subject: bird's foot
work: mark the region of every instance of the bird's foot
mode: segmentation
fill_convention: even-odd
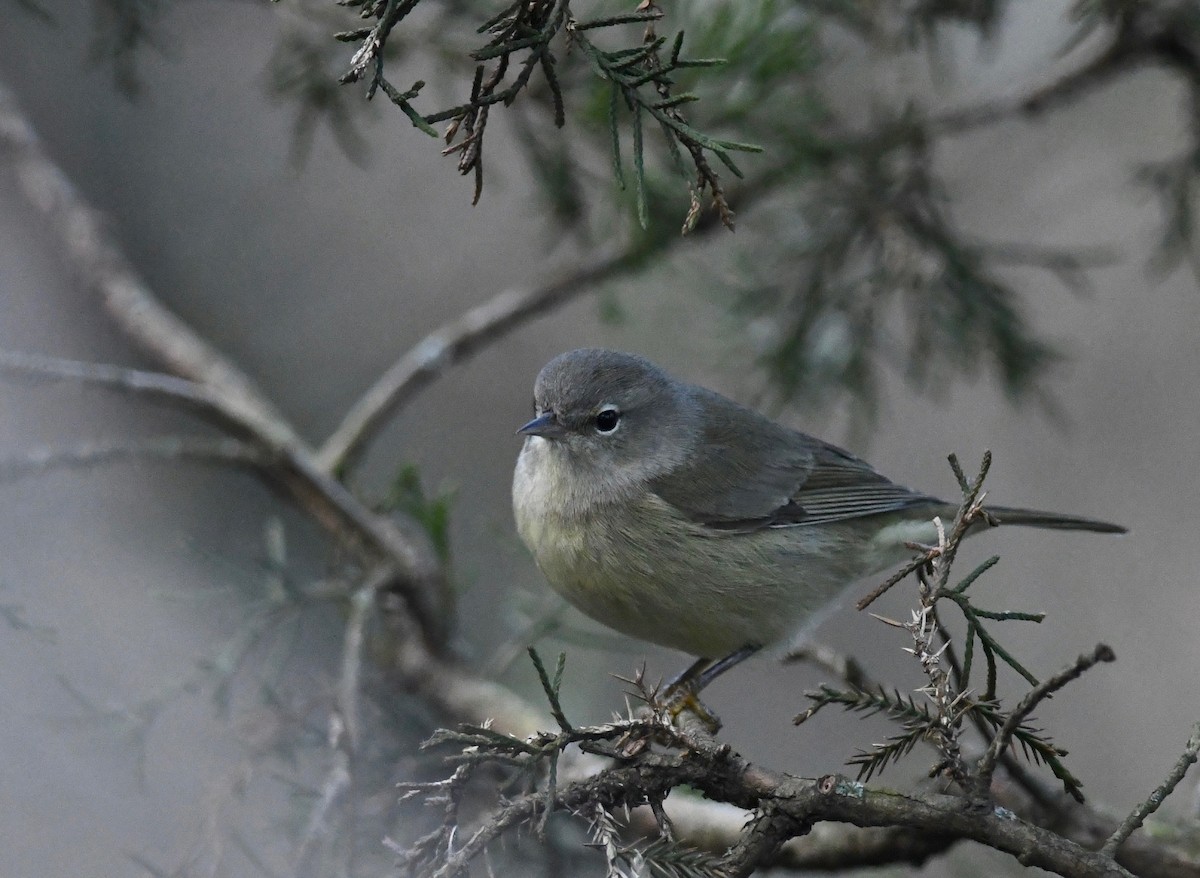
[[[701,700],[698,694],[687,681],[667,687],[662,696],[661,704],[673,722],[681,726],[688,722],[688,718],[682,715],[689,713],[700,722],[710,735],[716,735],[722,726],[722,722],[717,714],[707,707]]]

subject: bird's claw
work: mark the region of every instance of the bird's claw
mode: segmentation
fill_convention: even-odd
[[[668,688],[662,698],[662,704],[673,722],[680,725],[680,718],[683,713],[689,712],[701,722],[710,734],[715,735],[723,725],[720,718],[703,703],[696,692],[685,682]]]

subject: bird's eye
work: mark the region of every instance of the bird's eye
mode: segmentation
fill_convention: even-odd
[[[610,434],[616,430],[620,421],[620,413],[615,407],[607,407],[598,412],[595,418],[595,427],[598,432],[604,434]]]

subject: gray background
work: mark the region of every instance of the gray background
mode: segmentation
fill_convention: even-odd
[[[989,494],[998,500],[1108,517],[1134,529],[1125,539],[1009,531],[978,539],[967,561],[1001,551],[1003,563],[986,581],[992,607],[1045,610],[1046,624],[1013,628],[1008,639],[1033,668],[1046,673],[1103,639],[1119,656],[1040,710],[1039,718],[1072,752],[1070,764],[1095,798],[1125,810],[1164,774],[1196,717],[1200,544],[1196,538],[1200,420],[1200,297],[1189,273],[1154,278],[1144,270],[1156,230],[1154,205],[1130,181],[1134,163],[1182,149],[1181,91],[1166,75],[1146,70],[1041,121],[1013,122],[944,144],[938,155],[963,222],[988,238],[1065,245],[1115,244],[1123,260],[1093,273],[1094,293],[1077,298],[1035,272],[1017,275],[1038,325],[1072,355],[1051,381],[1065,419],[1057,424],[1031,407],[1013,409],[989,383],[951,386],[931,402],[892,382],[876,436],[860,450],[896,480],[949,495],[955,490],[944,456],[956,450],[970,468],[986,447],[996,454]],[[55,29],[8,10],[0,34],[0,69],[57,161],[89,200],[106,212],[131,258],[163,300],[251,374],[313,440],[319,440],[379,371],[431,329],[508,285],[536,282],[573,255],[552,247],[520,164],[494,135],[489,190],[473,209],[468,185],[398,113],[385,112],[367,129],[373,156],[365,169],[349,163],[322,131],[304,168],[289,166],[292,111],[265,97],[263,68],[280,21],[264,4],[178,3],[163,22],[164,53],[143,55],[144,95],[134,104],[114,92],[108,72],[86,64],[90,4],[57,4]],[[170,864],[203,847],[204,820],[254,754],[254,723],[230,727],[203,697],[174,701],[146,739],[144,778],[119,724],[89,720],[59,678],[118,712],[190,673],[196,659],[236,627],[242,595],[262,579],[264,522],[282,514],[297,575],[320,572],[325,550],[311,527],[247,475],[148,463],[49,475],[0,486],[0,600],[54,635],[0,628],[0,875],[142,875],[127,851]],[[602,326],[587,298],[499,342],[418,399],[372,448],[365,473],[380,480],[402,461],[418,462],[428,484],[455,487],[454,548],[462,594],[461,645],[483,663],[504,640],[516,593],[539,594],[539,580],[512,533],[507,485],[534,374],[549,356],[578,345],[604,344],[647,353],[683,375],[748,399],[747,358],[715,305],[663,271],[657,281],[623,294],[628,323]],[[143,366],[69,272],[5,169],[0,174],[0,346],[10,349]],[[850,751],[886,734],[886,726],[824,717],[797,731],[789,723],[818,672],[757,662],[713,686],[710,703],[727,721],[725,737],[749,756],[807,776],[834,769]],[[184,416],[71,386],[0,382],[0,452],[13,455],[90,438],[155,435],[189,424]],[[945,105],[1028,88],[1053,71],[1067,3],[1022,2],[990,54],[961,39],[955,84],[931,91]],[[628,673],[646,656],[655,674],[677,671],[683,657],[632,645],[614,655],[570,645],[568,711],[581,720],[602,719],[620,704],[620,687],[607,672]],[[863,657],[879,676],[916,684],[902,638],[846,608],[821,628],[819,638]],[[877,73],[846,49],[845,79],[835,82],[848,110],[928,87],[926,65]],[[841,440],[840,420],[785,411],[786,421]],[[244,829],[257,838],[275,832],[270,800]],[[518,662],[505,678],[532,695],[532,672]],[[336,648],[335,632],[316,627],[316,644]],[[893,594],[885,611],[900,614],[912,602]],[[901,771],[919,773],[929,760],[919,752]]]

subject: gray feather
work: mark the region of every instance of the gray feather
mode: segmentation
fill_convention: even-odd
[[[1026,526],[1044,529],[1073,530],[1118,534],[1127,533],[1127,527],[1100,520],[1086,517],[1029,509],[987,505],[986,509],[1001,524]]]
[[[657,495],[695,521],[723,530],[755,530],[767,527],[806,526],[894,511],[937,500],[891,482],[863,461],[839,448],[778,424],[709,390],[690,388],[705,425],[685,464],[654,480],[650,486]]]

